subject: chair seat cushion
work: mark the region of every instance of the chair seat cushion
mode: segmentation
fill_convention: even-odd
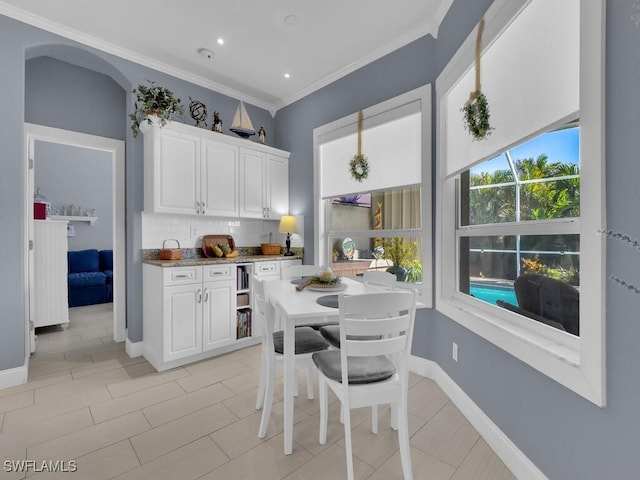
[[[340,348],[340,330],[339,325],[328,325],[322,326],[319,330],[321,335],[332,345],[337,348]],[[359,336],[353,337],[349,336],[350,339],[355,338],[359,340],[377,340],[381,338],[378,336]]]
[[[348,357],[348,374],[349,384],[368,384],[386,380],[395,374],[396,370],[392,362],[386,357],[381,355],[374,357]],[[320,371],[327,377],[332,380],[339,382],[342,380],[340,350],[328,350],[321,352],[317,352],[312,355],[313,362]]]
[[[302,354],[316,352],[329,348],[329,343],[311,327],[297,327],[295,330],[295,354]],[[273,333],[274,349],[278,354],[283,354],[284,332],[282,331],[277,331]]]
[[[68,287],[84,287],[93,286],[106,285],[106,275],[101,272],[84,272],[80,273],[68,273]]]

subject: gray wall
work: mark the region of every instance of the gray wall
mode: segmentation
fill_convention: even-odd
[[[91,208],[96,210],[97,221],[92,225],[85,221],[73,221],[69,223],[73,228],[75,236],[68,237],[68,249],[71,251],[87,249],[113,249],[113,206],[112,155],[108,152],[48,142],[37,141],[35,145],[34,172],[35,186],[47,199],[53,208],[61,209],[65,206],[74,205],[81,208],[85,211]],[[57,215],[66,215],[61,212]]]
[[[113,85],[83,69],[111,77],[123,92],[129,92],[136,86],[153,80],[171,90],[187,104],[189,97],[202,101],[208,108],[211,116],[214,109],[221,113],[226,134],[239,101],[114,56],[107,54],[0,15],[0,90],[3,100],[3,114],[0,123],[0,135],[2,174],[0,178],[0,263],[3,267],[0,274],[0,371],[25,365],[25,277],[24,272],[26,237],[24,137],[24,121],[29,121],[63,129],[126,140],[126,254],[127,316],[128,338],[134,342],[142,340],[142,314],[141,213],[143,205],[143,164],[142,137],[132,138],[127,113],[133,111],[133,95],[124,94],[124,110],[120,101],[112,108],[105,106],[114,91]],[[69,76],[70,69],[57,69],[50,76],[47,69],[38,73],[47,79],[37,87],[38,102],[29,102],[29,111],[25,112],[26,61],[40,57],[51,57],[82,68]],[[254,124],[264,125],[267,132],[267,144],[275,145],[274,122],[269,112],[251,105],[245,105]],[[183,120],[191,124],[192,120],[188,117]]]
[[[640,297],[612,282],[607,282],[606,345],[607,353],[607,408],[600,408],[553,381],[434,310],[420,311],[414,338],[414,353],[437,363],[518,447],[551,479],[638,479],[640,464],[637,453],[637,438],[640,427],[638,408],[640,381],[637,371],[640,363],[640,322],[637,314]],[[433,81],[489,6],[492,1],[456,0],[440,28],[438,39],[422,39],[279,111],[276,116],[276,129],[283,137],[281,147],[292,151],[293,161],[290,168],[292,210],[297,208],[309,218],[313,218],[312,175],[312,132],[314,128],[418,86]],[[637,156],[640,151],[640,97],[635,79],[640,78],[640,30],[631,16],[639,13],[633,0],[607,1],[606,132],[607,217],[608,227],[627,233],[634,239],[640,238],[640,163]],[[608,243],[607,257],[608,273],[640,285],[640,251],[613,240]],[[451,360],[452,341],[459,344],[459,363]],[[306,221],[305,238],[313,238],[313,224]],[[306,262],[314,257],[308,241],[305,250]]]
[[[640,380],[636,370],[640,360],[640,322],[637,314],[640,297],[609,281],[607,291],[606,345],[607,351],[607,407],[602,410],[433,310],[422,312],[416,324],[414,353],[437,362],[505,434],[551,479],[637,479],[640,464],[637,453],[637,435],[640,430],[640,416],[637,405],[640,394]],[[276,146],[290,151],[291,212],[313,218],[312,177],[312,129],[431,81],[435,78],[490,4],[491,0],[456,0],[442,25],[437,41],[427,36],[281,110],[276,117]],[[23,271],[24,235],[22,140],[25,48],[45,44],[74,44],[0,16],[0,90],[3,94],[3,114],[0,132],[2,172],[0,176],[0,264],[4,265],[0,274],[0,370],[22,365],[24,356],[24,280]],[[607,4],[607,32],[606,105],[607,218],[609,228],[625,231],[633,238],[640,238],[640,201],[638,153],[640,149],[640,100],[635,79],[640,78],[640,30],[631,18],[636,12],[633,0],[610,0]],[[142,142],[127,135],[127,226],[129,321],[140,322],[140,212],[142,205]],[[190,95],[210,105],[217,102],[224,118],[231,118],[237,102],[97,51],[96,57],[108,59],[125,91],[152,76],[185,99]],[[608,273],[640,285],[640,251],[615,241],[609,241],[607,255]],[[453,340],[461,347],[459,363],[451,362],[450,350]],[[133,341],[141,339],[141,324],[137,323],[129,335]],[[250,113],[255,124],[264,123],[268,131],[274,131],[273,125]],[[313,238],[313,221],[305,222],[305,238]],[[307,250],[308,261],[314,254]]]

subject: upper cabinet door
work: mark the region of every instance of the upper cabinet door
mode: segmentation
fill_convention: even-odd
[[[265,197],[265,154],[257,151],[241,148],[240,151],[240,163],[241,167],[240,180],[240,216],[247,218],[266,218]]]
[[[267,189],[266,187],[267,200],[266,204],[267,210],[267,218],[278,219],[283,215],[289,214],[289,176],[288,159],[270,154],[267,154]]]
[[[239,213],[238,179],[239,175],[238,147],[219,143],[204,138],[201,143],[202,156],[201,161],[201,214],[211,216],[237,217]]]
[[[149,137],[145,134],[145,169],[151,169],[152,175],[145,171],[145,211],[161,213],[190,214],[196,214],[200,193],[200,137],[155,128]],[[148,181],[154,182],[151,186]]]

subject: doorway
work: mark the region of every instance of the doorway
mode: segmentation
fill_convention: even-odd
[[[37,154],[36,143],[64,145],[92,151],[104,152],[99,157],[109,162],[108,170],[111,174],[111,218],[99,219],[111,223],[112,244],[113,254],[113,334],[115,343],[125,341],[126,333],[125,244],[125,145],[123,141],[33,124],[25,123],[25,148],[29,170],[27,181],[25,201],[27,205],[32,205],[34,193],[35,164],[37,166]],[[29,295],[31,296],[33,284],[33,250],[30,250],[27,268],[27,275],[29,279]],[[33,208],[27,208],[28,214],[28,240],[33,241]],[[30,335],[28,314],[26,324],[28,338]],[[73,172],[69,172],[69,176],[73,176]]]

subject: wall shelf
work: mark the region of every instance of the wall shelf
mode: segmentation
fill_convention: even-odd
[[[80,216],[68,216],[52,215],[49,219],[56,220],[70,221],[81,222],[88,222],[92,226],[94,225],[98,217]]]

